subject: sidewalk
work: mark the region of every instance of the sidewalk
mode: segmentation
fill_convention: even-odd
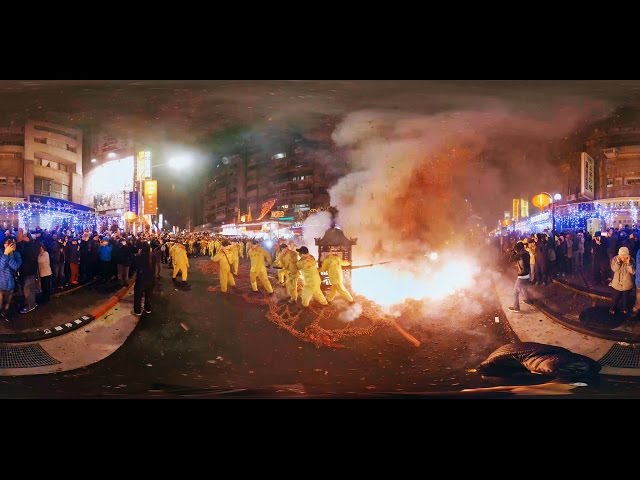
[[[605,301],[595,299],[568,289],[557,281],[547,286],[533,286],[529,289],[533,297],[533,306],[521,303],[521,312],[512,312],[507,309],[513,302],[512,294],[514,280],[510,274],[494,274],[494,288],[510,326],[520,341],[541,343],[560,346],[598,361],[603,365],[602,374],[636,376],[640,376],[640,324],[627,328],[622,326],[622,319],[614,317],[609,323],[600,321],[605,318],[601,313],[602,308],[608,314],[608,305]],[[598,309],[596,315],[591,315],[592,309]]]
[[[0,342],[17,341],[21,338],[33,340],[33,333],[47,329],[53,329],[57,326],[71,322],[83,316],[96,305],[108,299],[122,287],[114,282],[105,284],[98,282],[88,282],[80,287],[60,292],[54,295],[48,303],[39,305],[36,309],[26,314],[20,314],[19,310],[24,300],[22,296],[15,296],[9,311],[8,321],[0,321]]]
[[[81,318],[89,317],[81,327],[72,329],[62,325],[62,331],[55,336],[51,336],[35,342],[8,343],[0,343],[0,376],[18,376],[57,373],[82,368],[100,361],[112,354],[119,349],[134,330],[141,318],[130,313],[133,302],[133,283],[129,286],[122,288],[116,295],[103,299],[102,303],[93,306],[89,313]]]
[[[538,286],[532,287],[533,291],[540,293],[538,307],[546,313],[551,315],[559,321],[572,328],[604,338],[631,343],[640,343],[640,318],[636,318],[630,314],[625,315],[618,311],[615,315],[609,314],[613,293],[612,288],[607,285],[596,285],[590,273],[568,275],[554,279],[552,286],[563,289],[570,299],[559,302],[553,294],[549,296],[548,292],[552,290],[551,286],[543,287]],[[547,292],[542,292],[540,288],[545,288]],[[631,298],[635,298],[634,292]]]

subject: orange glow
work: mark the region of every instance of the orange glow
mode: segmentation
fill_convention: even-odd
[[[416,264],[404,264],[396,263],[352,270],[352,287],[354,292],[365,296],[384,307],[403,303],[406,299],[423,300],[442,300],[448,296],[466,288],[472,287],[475,283],[475,275],[479,273],[479,269],[473,260],[466,258],[461,258],[456,255],[440,254],[441,261],[437,263],[425,261],[421,269],[416,270]]]
[[[551,204],[552,200],[550,195],[546,192],[542,192],[542,193],[535,195],[532,199],[532,204],[538,208],[540,209],[544,209],[546,207]]]

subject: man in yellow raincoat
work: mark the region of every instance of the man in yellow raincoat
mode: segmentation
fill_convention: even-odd
[[[282,270],[286,272],[285,276],[286,280],[286,290],[290,297],[289,303],[296,303],[298,296],[298,280],[300,276],[300,271],[298,268],[297,263],[299,259],[298,254],[294,249],[289,248],[281,249],[280,261],[282,266]]]
[[[181,272],[183,282],[187,282],[189,263],[187,253],[185,246],[181,243],[176,243],[172,248],[171,254],[173,261],[173,266],[172,279],[176,280],[178,272]]]
[[[218,251],[213,259],[214,262],[219,262],[219,279],[222,293],[227,293],[227,285],[236,286],[233,274],[231,271],[231,254],[230,250],[232,249],[230,242],[226,240],[222,242],[222,246]]]
[[[283,243],[279,246],[279,250],[276,255],[276,259],[273,266],[282,267],[278,271],[277,278],[278,276],[278,281],[281,286],[285,286],[286,280],[288,276],[288,271],[284,267],[282,263],[282,258],[289,250],[287,245]]]
[[[238,274],[239,264],[239,247],[237,242],[229,242],[230,244],[227,253],[231,261],[232,271],[235,276],[239,275]]]
[[[327,305],[328,303],[324,295],[321,290],[321,280],[316,261],[314,257],[309,254],[308,248],[303,246],[296,250],[300,253],[301,258],[297,263],[298,269],[302,271],[304,281],[304,285],[301,296],[302,304],[304,307],[308,307],[311,299],[312,298],[317,301],[322,305]]]
[[[257,284],[257,279],[259,278],[264,288],[269,294],[273,294],[273,289],[268,278],[265,262],[271,265],[271,257],[267,251],[259,245],[258,241],[254,240],[248,254],[251,263],[250,272],[250,279],[252,291],[257,292],[258,291]]]
[[[331,283],[331,288],[327,296],[328,303],[332,301],[338,293],[351,303],[355,302],[349,291],[345,288],[344,283],[342,267],[350,265],[350,262],[344,260],[337,254],[336,250],[331,249],[330,253],[324,260],[321,266],[320,272],[327,272]]]

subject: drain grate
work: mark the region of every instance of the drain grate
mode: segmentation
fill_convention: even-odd
[[[0,345],[0,368],[24,368],[37,367],[57,364],[61,363],[52,357],[42,348],[40,344],[31,344],[27,345]]]
[[[599,361],[600,365],[622,368],[640,368],[640,345],[636,344],[622,344],[616,343],[611,348]]]

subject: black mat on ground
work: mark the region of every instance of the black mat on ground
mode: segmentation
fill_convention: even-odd
[[[580,313],[579,320],[583,323],[608,328],[616,328],[624,324],[631,316],[631,314],[623,314],[622,312],[618,311],[613,315],[608,312],[610,307],[606,306],[588,307]]]

